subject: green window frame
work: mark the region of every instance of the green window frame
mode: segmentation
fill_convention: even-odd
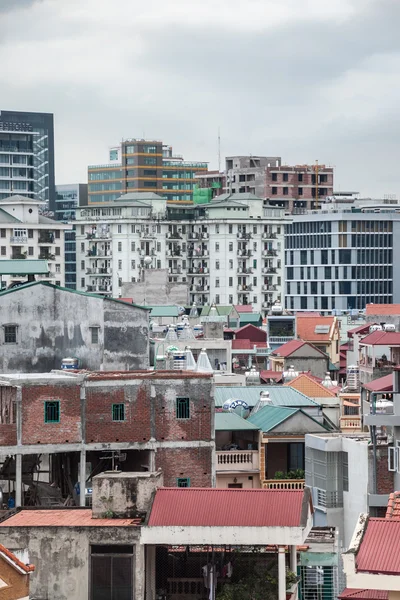
[[[125,404],[123,403],[117,403],[112,405],[112,420],[115,422],[121,422],[125,421]]]
[[[190,486],[190,478],[177,478],[177,487],[184,488],[189,488]]]
[[[190,417],[190,402],[188,397],[177,397],[176,400],[176,418],[179,419],[189,419]]]
[[[60,401],[56,400],[52,400],[50,401],[45,401],[44,406],[44,417],[45,423],[60,423]]]

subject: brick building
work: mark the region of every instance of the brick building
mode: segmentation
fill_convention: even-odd
[[[121,470],[138,472],[162,470],[166,486],[201,487],[214,486],[213,466],[215,454],[213,385],[211,374],[168,371],[135,371],[131,372],[78,372],[74,373],[54,372],[48,374],[12,375],[3,376],[0,382],[0,452],[4,457],[0,473],[0,480],[7,481],[3,487],[6,501],[8,493],[15,498],[17,506],[25,504],[59,504],[68,497],[85,506],[85,494],[80,495],[80,489],[89,489],[92,477],[103,470],[117,467]],[[38,473],[48,464],[48,477]]]

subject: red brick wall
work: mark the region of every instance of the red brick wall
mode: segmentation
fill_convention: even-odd
[[[377,494],[388,494],[394,492],[394,473],[388,470],[388,446],[378,446],[377,451],[377,459],[376,463],[377,467]]]
[[[70,385],[62,385],[24,386],[22,390],[22,444],[33,444],[40,443],[44,444],[71,443],[81,441],[80,430],[80,387],[72,382]],[[60,423],[45,423],[44,407],[45,401],[60,400]]]
[[[210,487],[212,484],[212,452],[211,448],[188,448],[176,449],[167,448],[156,451],[156,469],[162,468],[164,476],[164,486],[169,487],[177,487],[177,478],[190,478],[190,487]]]
[[[130,386],[127,381],[123,386],[86,388],[86,442],[148,442],[151,436],[151,391],[149,382],[144,381],[138,385]],[[125,422],[113,422],[112,417],[112,404],[125,403]]]
[[[11,445],[15,445],[17,442],[16,428],[16,424],[0,424],[0,446]]]

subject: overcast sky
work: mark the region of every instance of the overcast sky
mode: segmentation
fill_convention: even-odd
[[[0,0],[0,109],[53,112],[56,120],[56,183],[87,181],[87,165],[108,162],[108,147],[128,137],[158,138],[173,146],[175,152],[190,160],[208,161],[213,169],[218,166],[218,131],[220,127],[222,157],[234,154],[280,155],[288,165],[315,161],[336,167],[335,189],[359,191],[365,195],[397,194],[400,198],[399,142],[400,138],[400,0]]]

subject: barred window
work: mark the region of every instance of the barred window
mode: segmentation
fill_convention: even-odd
[[[45,423],[60,423],[60,401],[46,401],[44,406],[45,414]]]
[[[112,407],[112,420],[115,421],[125,421],[125,406],[122,402],[117,404],[113,404]]]
[[[176,417],[179,419],[186,419],[190,418],[190,409],[189,398],[183,397],[178,397],[176,400]]]

